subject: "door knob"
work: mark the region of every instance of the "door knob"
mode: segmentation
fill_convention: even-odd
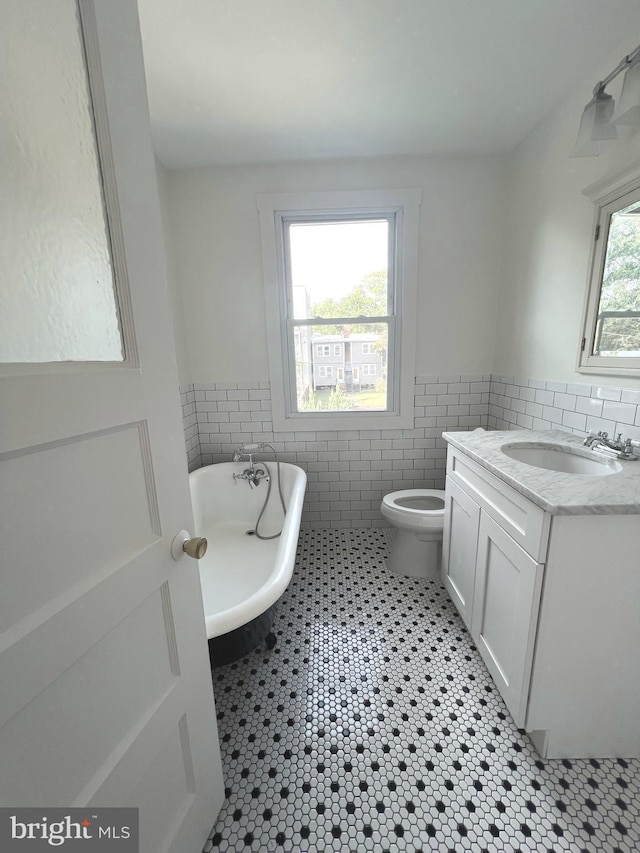
[[[187,530],[181,530],[173,539],[171,547],[171,553],[174,560],[179,560],[185,552],[189,556],[195,559],[200,559],[205,555],[208,545],[207,539],[203,537],[198,537],[192,538]]]

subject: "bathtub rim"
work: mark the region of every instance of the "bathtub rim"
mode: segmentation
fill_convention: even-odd
[[[261,615],[279,599],[289,585],[293,572],[298,541],[307,479],[307,474],[301,467],[293,463],[281,461],[281,467],[293,470],[294,478],[290,495],[287,501],[287,511],[283,531],[295,525],[295,533],[278,539],[278,545],[273,558],[277,568],[272,570],[267,580],[258,587],[249,597],[227,609],[210,615],[204,609],[204,615],[208,640],[223,635],[242,626]],[[189,473],[189,480],[191,499],[195,509],[195,503],[191,483],[198,483],[212,473],[211,469],[217,469],[217,474],[222,474],[224,469],[231,472],[238,470],[238,464],[226,461],[200,467]],[[274,460],[264,460],[269,465],[275,468]],[[207,531],[198,531],[199,535],[207,535]],[[199,575],[202,585],[202,575],[199,567]]]

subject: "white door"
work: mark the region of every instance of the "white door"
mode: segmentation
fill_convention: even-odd
[[[442,580],[466,625],[470,630],[475,581],[477,544],[480,513],[480,508],[451,478],[447,478],[445,500],[445,517],[443,537],[443,551]]]
[[[480,522],[471,635],[515,722],[520,727],[524,726],[542,583],[543,566],[531,557],[491,518],[483,511]]]
[[[93,278],[84,272],[90,249],[81,234],[92,209],[80,219],[37,198],[33,218],[46,220],[41,239],[31,238],[24,257],[43,281],[59,261],[69,267],[51,286],[52,305],[38,288],[27,311],[16,306],[32,284],[30,275],[10,274],[5,265],[21,253],[17,240],[8,247],[5,226],[19,230],[22,201],[3,213],[0,297],[12,308],[16,359],[4,334],[0,390],[0,804],[15,806],[139,806],[142,853],[198,853],[216,817],[224,797],[213,696],[196,560],[185,557],[174,563],[169,550],[175,533],[192,525],[153,155],[151,149],[142,58],[135,4],[128,0],[81,0],[108,209],[125,360],[97,355],[73,360],[45,355],[68,331],[56,318],[60,294],[79,271],[82,287],[70,300],[72,312]],[[0,0],[4,33],[11,32],[14,43],[0,45],[11,78],[28,88],[23,101],[35,110],[26,121],[17,112],[14,149],[4,131],[0,144],[24,159],[22,171],[0,156],[2,190],[24,200],[24,183],[36,176],[33,191],[45,197],[50,164],[37,154],[46,141],[68,148],[67,127],[38,112],[47,58],[59,65],[69,88],[57,110],[73,110],[82,95],[57,31],[73,0]],[[91,191],[76,161],[50,193],[77,182],[80,195]],[[37,15],[30,27],[16,22],[16,15],[31,6]],[[91,324],[90,312],[83,307],[75,338]],[[3,73],[0,93],[12,109],[16,106]],[[31,324],[38,311],[45,314],[41,332],[35,333]],[[46,129],[28,138],[29,126],[46,123]],[[49,248],[66,228],[63,248]],[[34,97],[29,96],[27,77],[34,72]],[[42,111],[52,107],[42,95]]]

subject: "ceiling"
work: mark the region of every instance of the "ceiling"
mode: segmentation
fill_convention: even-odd
[[[577,85],[589,79],[583,95],[586,103],[597,80],[588,77],[596,70],[604,75],[640,42],[640,0],[138,0],[155,151],[167,168],[337,158],[507,152]],[[612,67],[598,67],[616,50]]]

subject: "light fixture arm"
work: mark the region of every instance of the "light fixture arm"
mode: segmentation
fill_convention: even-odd
[[[615,69],[611,72],[601,81],[597,83],[593,90],[594,98],[611,82],[621,73],[629,68],[635,61],[640,60],[640,44],[637,48],[623,58]]]
[[[571,153],[570,157],[590,157],[599,155],[603,144],[618,137],[617,125],[640,125],[640,45],[622,59],[618,65],[605,77],[597,83],[593,90],[593,96],[584,109],[581,117],[577,140]],[[606,88],[622,71],[626,72],[618,104],[614,100],[613,96],[606,92]]]

